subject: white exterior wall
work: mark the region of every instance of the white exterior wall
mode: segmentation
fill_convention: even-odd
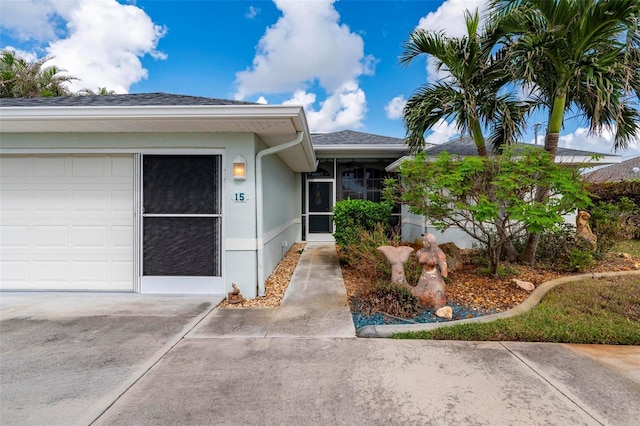
[[[416,215],[411,213],[406,205],[401,205],[401,236],[403,241],[413,242],[414,241],[421,241],[422,239],[421,235],[424,231],[424,217],[420,215]]]
[[[264,272],[264,276],[258,278],[262,281],[266,280],[286,252],[293,243],[301,240],[301,181],[300,174],[293,172],[275,155],[263,156],[263,216]]]
[[[103,133],[52,133],[16,134],[8,133],[2,135],[0,149],[5,152],[32,154],[79,154],[136,154],[222,154],[224,174],[222,199],[223,217],[222,245],[223,255],[222,273],[227,291],[231,291],[231,284],[236,283],[244,296],[250,298],[256,296],[257,264],[255,171],[256,136],[249,133],[121,133],[117,134]],[[268,189],[265,199],[266,210],[265,234],[271,238],[266,251],[265,274],[269,276],[282,250],[280,241],[285,240],[290,243],[300,239],[300,223],[291,218],[299,218],[300,188],[299,180],[277,156],[270,156],[265,163],[265,182]],[[232,161],[240,154],[246,159],[247,180],[237,181],[232,178]],[[233,198],[235,193],[244,193],[246,202],[235,202]],[[284,224],[291,224],[280,232],[273,231]]]

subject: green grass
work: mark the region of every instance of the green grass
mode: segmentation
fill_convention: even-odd
[[[480,341],[516,341],[635,345],[640,345],[640,275],[623,276],[583,280],[558,286],[548,293],[539,305],[527,312],[512,318],[502,319],[487,323],[462,324],[439,328],[431,331],[412,332],[397,334],[394,338],[409,339],[465,340]]]
[[[640,257],[640,240],[627,240],[617,243],[612,250],[615,254],[615,252],[624,252],[629,254],[635,258]]]

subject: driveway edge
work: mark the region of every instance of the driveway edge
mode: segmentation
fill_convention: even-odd
[[[547,293],[558,285],[583,279],[630,275],[640,275],[640,270],[623,271],[592,273],[578,275],[558,278],[540,284],[522,303],[507,311],[495,314],[461,320],[443,322],[416,324],[382,325],[370,325],[362,327],[356,331],[357,337],[368,338],[387,338],[397,333],[415,331],[427,331],[442,327],[446,327],[461,324],[490,322],[499,319],[512,317],[528,311],[537,305]]]

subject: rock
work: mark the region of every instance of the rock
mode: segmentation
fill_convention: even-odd
[[[444,306],[436,310],[435,315],[440,318],[451,319],[452,319],[452,308],[448,306]]]
[[[529,292],[533,291],[535,288],[534,284],[530,282],[525,281],[516,279],[513,279],[512,282],[513,282],[519,287]]]
[[[632,257],[631,255],[627,253],[622,252],[617,255],[621,258],[626,259],[632,259]]]
[[[462,250],[453,242],[448,242],[439,245],[439,248],[445,253],[449,272],[450,271],[454,271],[462,267],[464,262]]]

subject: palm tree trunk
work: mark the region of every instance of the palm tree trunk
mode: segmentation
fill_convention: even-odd
[[[485,141],[480,123],[477,119],[473,119],[472,132],[475,144],[477,149],[478,155],[482,157],[486,157],[487,153]]]

